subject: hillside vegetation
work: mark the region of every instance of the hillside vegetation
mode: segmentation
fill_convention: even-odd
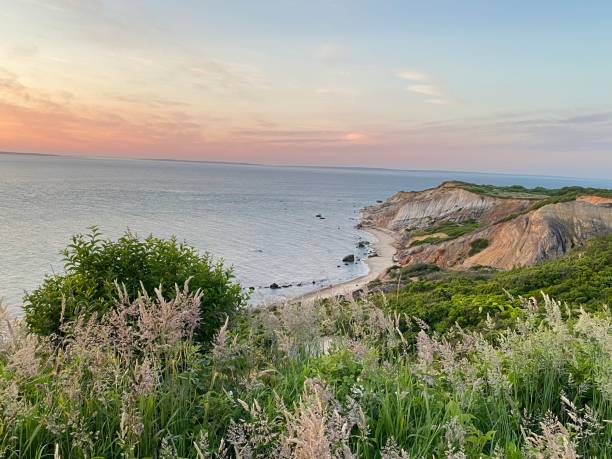
[[[100,314],[76,311],[75,316],[61,321],[58,334],[36,336],[23,324],[5,317],[0,321],[0,456],[8,458],[207,458],[211,457],[328,459],[369,458],[567,458],[612,456],[612,316],[601,303],[610,298],[612,239],[599,240],[563,259],[505,273],[483,272],[448,274],[428,265],[409,273],[425,278],[399,286],[399,291],[350,300],[298,303],[252,311],[240,310],[219,327],[210,346],[199,343],[197,331],[209,318],[202,306],[206,292],[187,285],[132,295],[123,287],[116,289],[114,305]],[[537,299],[518,299],[541,289],[556,294],[567,306],[539,294]],[[517,299],[508,300],[504,287]],[[453,326],[455,320],[467,327]]]
[[[578,186],[566,187],[555,189],[541,187],[529,188],[520,185],[502,186],[493,185],[468,183],[468,182],[455,181],[451,182],[461,188],[478,194],[503,198],[514,198],[538,200],[552,200],[549,202],[558,202],[575,199],[579,196],[584,195],[590,195],[604,197],[612,197],[612,190]]]
[[[382,290],[379,281],[371,284],[371,291],[384,290],[386,294],[372,295],[373,300],[386,309],[420,317],[438,331],[446,331],[456,323],[464,327],[480,327],[489,315],[495,316],[498,321],[515,318],[520,311],[519,295],[526,297],[538,297],[544,292],[561,302],[590,311],[600,310],[602,306],[612,304],[612,235],[606,237],[589,241],[584,247],[576,248],[565,257],[548,261],[529,267],[517,268],[507,271],[490,270],[485,267],[475,267],[468,271],[442,271],[434,265],[410,265],[402,268],[396,267],[390,270],[391,279]]]

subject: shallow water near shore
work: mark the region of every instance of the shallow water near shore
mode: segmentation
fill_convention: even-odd
[[[128,228],[142,236],[152,234],[165,238],[173,234],[202,250],[206,250],[234,266],[237,278],[244,288],[254,287],[250,304],[258,305],[300,295],[364,275],[368,268],[363,261],[346,265],[340,261],[345,255],[355,254],[359,259],[366,254],[355,247],[360,239],[369,240],[369,235],[356,229],[360,209],[401,190],[420,190],[435,186],[445,180],[456,179],[479,183],[553,187],[577,185],[611,188],[612,181],[450,172],[406,171],[346,168],[278,167],[147,160],[126,160],[10,155],[0,155],[0,295],[17,313],[23,292],[35,288],[47,273],[62,272],[61,251],[74,233],[87,231],[88,226],[98,225],[106,236],[115,238]],[[292,286],[275,290],[268,288],[273,283]]]

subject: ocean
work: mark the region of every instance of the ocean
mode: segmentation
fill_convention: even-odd
[[[259,305],[297,296],[329,285],[347,281],[368,273],[364,262],[346,265],[340,261],[348,254],[360,255],[356,246],[359,241],[370,239],[367,234],[355,228],[361,208],[385,199],[397,191],[420,190],[435,186],[445,180],[455,179],[479,183],[554,187],[576,185],[612,188],[612,180],[599,180],[472,173],[348,168],[290,167],[151,160],[129,160],[0,154],[0,296],[17,314],[23,293],[38,286],[46,274],[63,272],[62,251],[72,234],[86,232],[91,225],[98,225],[105,236],[115,238],[128,229],[143,237],[151,234],[162,237],[174,235],[234,267],[237,279],[245,289],[254,287],[250,304]],[[275,290],[268,288],[273,283],[292,286]]]

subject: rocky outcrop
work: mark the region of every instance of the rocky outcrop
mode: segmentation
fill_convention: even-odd
[[[571,248],[584,243],[587,239],[612,233],[612,198],[584,195],[570,201],[545,205],[537,199],[496,197],[483,195],[463,189],[461,185],[450,182],[439,187],[421,192],[407,193],[398,193],[382,204],[364,210],[363,226],[380,227],[393,230],[396,235],[398,249],[396,259],[400,265],[427,263],[446,268],[463,269],[478,265],[507,269],[517,266],[531,265],[541,261],[561,256]],[[463,222],[469,220],[478,221],[478,227],[470,233],[446,240],[438,233],[431,234],[431,243],[424,242],[421,233],[413,233],[447,222]]]
[[[366,209],[362,223],[365,226],[382,227],[396,231],[422,229],[444,221],[455,221],[459,222],[474,219],[484,226],[493,223],[510,214],[524,211],[532,206],[534,201],[529,199],[504,199],[479,194],[468,191],[458,186],[453,182],[446,182],[438,187],[420,192],[398,192],[383,204]]]

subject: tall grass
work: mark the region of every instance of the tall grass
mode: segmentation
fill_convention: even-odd
[[[212,349],[204,353],[192,340],[197,324],[201,292],[190,293],[185,286],[170,300],[145,294],[131,300],[120,290],[116,311],[101,318],[77,319],[62,325],[62,335],[46,338],[30,335],[20,323],[3,317],[0,339],[0,456],[9,458],[180,457],[300,458],[537,457],[612,457],[612,321],[606,308],[596,314],[577,311],[562,318],[559,304],[545,296],[541,303],[524,300],[522,316],[510,329],[499,331],[491,320],[480,332],[469,332],[456,328],[443,336],[431,333],[419,318],[386,314],[367,299],[297,304],[245,313],[219,329]]]

